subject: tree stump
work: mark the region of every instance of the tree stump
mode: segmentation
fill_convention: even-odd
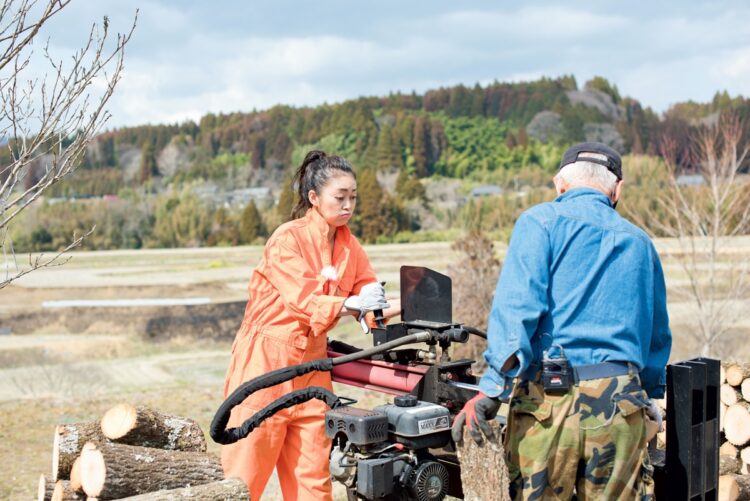
[[[224,473],[218,457],[207,453],[165,450],[112,443],[103,443],[94,448],[88,448],[81,454],[80,475],[83,489],[87,495],[101,500],[121,498],[161,490],[175,489],[193,485],[198,485],[224,479]]]
[[[80,454],[83,446],[88,442],[99,442],[107,440],[101,432],[100,424],[97,422],[85,422],[81,423],[57,425],[55,429],[52,457],[52,474],[51,476],[53,481],[70,479],[70,471],[75,460]]]
[[[727,366],[726,371],[726,379],[727,383],[733,386],[737,386],[741,385],[742,381],[746,378],[750,377],[750,364],[746,363],[734,363]]]
[[[37,501],[50,501],[54,490],[55,484],[56,483],[49,479],[43,474],[41,474],[38,485],[37,496]]]
[[[465,501],[510,501],[509,490],[509,479],[505,459],[505,454],[502,442],[501,425],[494,420],[491,424],[495,435],[495,441],[486,441],[482,446],[478,446],[468,433],[468,427],[464,428],[463,444],[457,447],[458,459],[460,464],[462,485]]]
[[[725,413],[724,422],[724,433],[727,440],[737,446],[743,446],[750,441],[750,404],[743,401],[728,407]]]
[[[131,497],[125,498],[121,501],[171,501],[177,499],[209,501],[249,500],[249,492],[244,482],[236,477],[224,480],[201,485],[169,490],[162,490]]]
[[[78,493],[72,488],[69,480],[58,480],[55,485],[55,487],[51,497],[51,501],[82,501],[86,500],[86,496]]]
[[[206,440],[202,430],[194,420],[185,418],[168,415],[144,406],[134,406],[125,403],[115,406],[107,411],[101,421],[101,429],[104,435],[114,441],[125,444],[173,450],[205,452],[207,448]]]

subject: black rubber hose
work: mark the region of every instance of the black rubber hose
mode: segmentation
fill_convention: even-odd
[[[294,391],[276,400],[248,419],[241,426],[234,428],[223,429],[218,433],[214,434],[214,425],[212,422],[211,435],[215,442],[225,445],[234,443],[245,437],[261,424],[261,423],[281,410],[291,407],[315,398],[324,401],[327,405],[333,409],[342,405],[341,400],[334,394],[326,389],[319,387],[309,387],[303,389]]]
[[[319,359],[293,366],[281,368],[254,378],[242,384],[230,394],[217,411],[210,425],[210,434],[213,440],[218,443],[232,443],[244,437],[262,422],[274,413],[267,414],[254,425],[248,428],[248,432],[229,442],[222,442],[228,439],[226,434],[230,431],[226,429],[232,409],[258,390],[277,385],[312,371],[331,371],[334,366],[354,361],[407,344],[423,342],[429,340],[432,336],[427,332],[420,332],[352,353],[334,358]],[[264,409],[273,408],[277,411],[283,408],[277,406],[277,402],[285,399],[288,395],[271,403]],[[244,430],[246,423],[253,421],[263,410],[246,421],[240,428]]]
[[[487,333],[476,328],[467,326],[463,326],[464,330],[465,330],[471,334],[475,335],[482,338],[486,340],[487,338]]]

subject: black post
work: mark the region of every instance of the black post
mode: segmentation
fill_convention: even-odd
[[[719,407],[719,382],[720,360],[700,358],[677,363],[667,366],[667,421],[666,476],[669,485],[667,490],[657,484],[657,495],[659,499],[700,501],[716,501],[718,492]]]

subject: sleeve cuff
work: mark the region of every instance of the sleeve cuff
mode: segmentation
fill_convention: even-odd
[[[310,320],[310,325],[313,336],[321,335],[327,331],[339,316],[346,297],[328,296],[318,296],[313,299],[313,306],[314,310]]]
[[[490,367],[489,366],[479,382],[479,387],[482,392],[489,397],[502,399],[506,399],[510,396],[513,386],[512,378],[503,376]]]

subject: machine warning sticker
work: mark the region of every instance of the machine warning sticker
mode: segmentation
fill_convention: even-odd
[[[442,429],[450,428],[450,419],[447,415],[434,418],[428,419],[418,421],[419,433],[421,434],[431,432]]]

